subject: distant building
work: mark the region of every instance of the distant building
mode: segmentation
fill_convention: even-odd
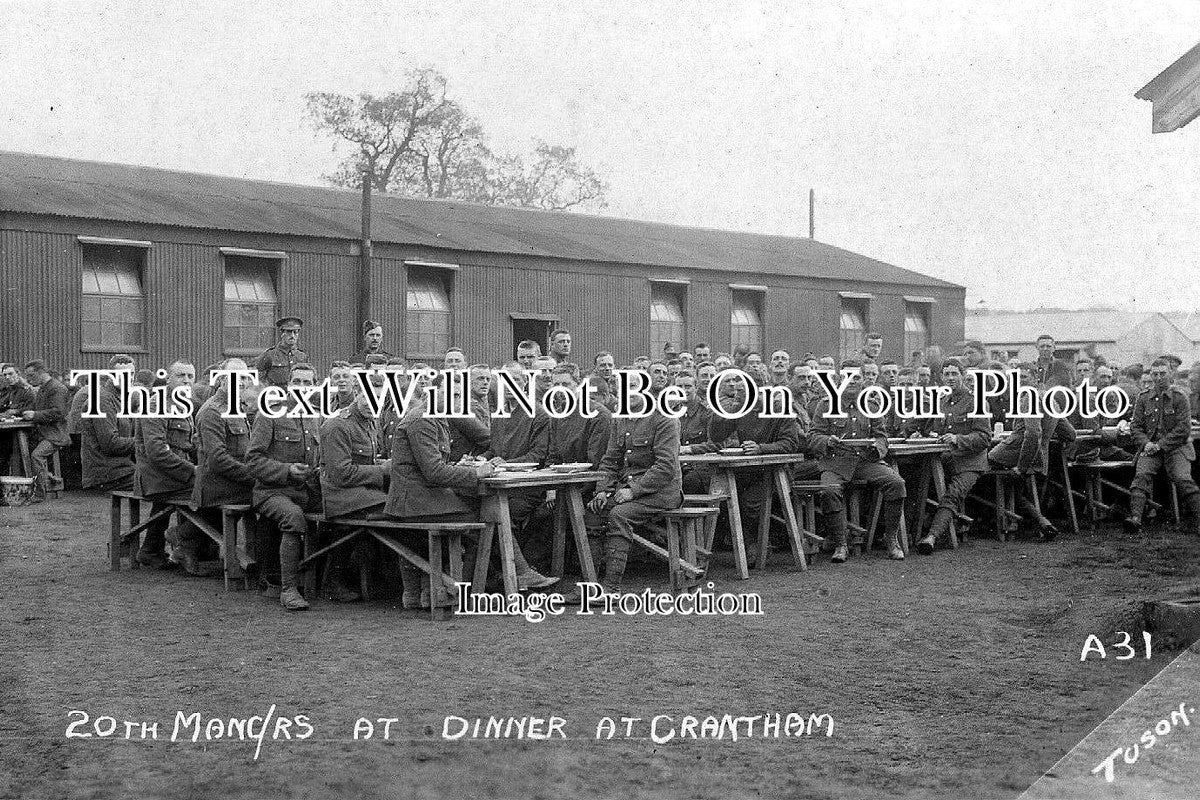
[[[868,330],[883,334],[886,355],[901,360],[933,343],[947,347],[963,337],[964,288],[811,239],[697,228],[588,215],[383,196],[374,198],[372,265],[366,280],[360,275],[360,194],[352,191],[0,152],[0,356],[17,360],[42,357],[55,369],[104,366],[112,352],[131,352],[147,367],[185,356],[201,367],[228,355],[256,355],[275,342],[274,319],[287,314],[306,319],[301,345],[320,370],[360,349],[360,307],[385,326],[385,349],[409,359],[440,361],[445,349],[456,344],[472,362],[511,360],[517,342],[527,339],[544,342],[559,325],[572,331],[575,358],[587,368],[599,350],[612,350],[621,366],[640,354],[659,355],[666,340],[683,346],[707,341],[714,353],[742,343],[757,351],[781,346],[793,352],[854,353]]]
[[[1104,356],[1109,362],[1122,366],[1137,363],[1147,364],[1161,353],[1178,354],[1187,365],[1200,357],[1200,319],[1181,328],[1188,316],[1115,311],[1038,311],[1034,312],[989,312],[967,315],[965,327],[967,338],[981,341],[992,358],[1003,360],[1014,358],[1031,361],[1037,358],[1036,338],[1047,333],[1055,338],[1057,357],[1072,361],[1081,353]]]

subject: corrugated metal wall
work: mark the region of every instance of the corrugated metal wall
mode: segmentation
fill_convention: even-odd
[[[511,317],[526,314],[550,316],[572,331],[575,360],[587,368],[597,350],[613,350],[619,365],[648,352],[650,279],[686,280],[688,345],[706,340],[716,352],[729,349],[730,283],[766,284],[764,350],[785,347],[796,357],[807,351],[837,353],[841,290],[872,291],[869,326],[885,335],[885,354],[903,360],[905,293],[936,297],[930,313],[934,342],[948,347],[963,337],[963,290],[902,287],[747,274],[680,271],[413,248],[385,244],[377,248],[372,271],[372,316],[385,326],[385,348],[403,356],[406,259],[459,265],[452,274],[453,342],[464,349],[469,360],[499,363],[513,356]],[[218,247],[229,246],[287,251],[289,257],[278,267],[277,282],[281,311],[307,320],[301,344],[320,370],[357,350],[361,321],[355,318],[358,262],[352,243],[44,218],[5,220],[4,224],[42,230],[0,230],[0,267],[3,271],[3,299],[0,308],[0,358],[23,360],[42,355],[55,367],[99,367],[107,363],[109,353],[81,353],[79,324],[82,253],[77,234],[117,236],[153,241],[147,254],[143,287],[147,297],[147,353],[138,354],[139,365],[157,367],[182,354],[194,359],[198,369],[222,357],[223,260]]]

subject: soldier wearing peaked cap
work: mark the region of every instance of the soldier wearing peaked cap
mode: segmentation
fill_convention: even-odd
[[[276,325],[279,337],[278,343],[265,351],[256,361],[254,365],[258,372],[259,379],[265,384],[283,387],[288,384],[291,370],[294,365],[308,362],[308,354],[300,349],[298,345],[300,333],[304,323],[299,317],[287,316],[277,320]]]

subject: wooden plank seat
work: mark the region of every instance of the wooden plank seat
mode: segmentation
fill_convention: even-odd
[[[727,493],[705,493],[703,494],[684,494],[683,501],[683,507],[717,507],[720,511],[728,502],[731,496]],[[701,548],[711,553],[714,543],[719,514],[707,519],[703,537],[698,543]]]
[[[1133,470],[1134,462],[1122,461],[1096,461],[1079,463],[1073,465],[1084,470],[1086,495],[1085,500],[1088,506],[1090,518],[1094,526],[1103,514],[1111,513],[1112,505],[1103,502],[1103,489],[1108,488],[1119,493],[1128,499],[1131,495],[1130,486],[1125,486],[1106,478],[1104,474],[1124,469]],[[1177,491],[1174,484],[1168,480],[1168,484],[1173,506],[1174,517],[1177,523],[1180,519]],[[1150,497],[1146,498],[1146,507],[1155,511],[1162,511],[1164,506]]]
[[[664,536],[667,543],[666,549],[635,532],[631,536],[633,541],[668,564],[671,592],[676,595],[693,587],[704,577],[711,554],[711,549],[702,545],[706,540],[710,520],[715,520],[721,510],[716,506],[684,506],[679,508],[662,512],[665,528],[650,524],[646,527]]]
[[[234,553],[238,558],[226,559],[225,569],[226,575],[226,590],[229,591],[234,581],[241,578],[244,589],[250,589],[248,568],[255,563],[253,557],[248,554],[256,551],[253,545],[257,532],[257,518],[250,504],[224,504],[220,506],[222,518],[222,553]],[[237,535],[240,522],[243,532],[240,545]]]
[[[311,598],[316,596],[316,575],[312,567],[315,561],[343,544],[365,535],[422,571],[429,582],[432,619],[444,619],[457,591],[456,583],[463,581],[463,536],[481,534],[486,527],[484,523],[450,522],[418,522],[408,523],[396,520],[379,520],[348,517],[328,518],[321,514],[310,513],[305,515],[310,522],[349,529],[349,533],[335,537],[333,542],[323,547],[316,547],[315,535],[311,531],[305,542],[305,556],[300,563],[300,568],[306,571],[306,594]],[[429,550],[429,560],[423,558],[407,545],[395,538],[395,534],[425,534]],[[364,599],[370,599],[369,575],[365,564],[360,567],[361,586]]]
[[[881,492],[871,487],[865,481],[850,481],[846,487],[847,496],[845,504],[848,528],[855,533],[850,542],[852,548],[860,554],[869,553],[872,549],[882,510],[883,497]],[[902,513],[900,517],[900,528],[898,534],[899,543],[903,552],[907,557],[909,549],[906,514]],[[862,510],[863,500],[869,496],[871,501],[872,511],[868,524],[863,526]]]
[[[190,522],[213,541],[220,549],[224,566],[224,578],[227,592],[231,577],[244,577],[244,572],[255,563],[246,553],[235,546],[226,548],[224,535],[217,530],[184,500],[176,501],[148,498],[129,491],[116,490],[110,493],[111,510],[110,553],[110,570],[119,572],[122,551],[126,549],[132,569],[140,568],[136,556],[141,543],[141,533],[156,521],[174,515],[180,516]],[[160,503],[166,506],[141,522],[140,503]],[[123,528],[124,506],[128,506],[129,528]]]
[[[794,480],[791,484],[792,495],[794,499],[798,514],[798,521],[804,536],[806,556],[818,552],[827,540],[817,534],[816,529],[817,508],[816,500],[825,487],[819,480]]]

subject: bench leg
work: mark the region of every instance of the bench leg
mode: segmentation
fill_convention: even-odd
[[[131,569],[140,569],[140,564],[137,558],[137,554],[140,549],[142,536],[140,532],[131,535],[126,540],[130,555]],[[141,523],[141,502],[137,500],[128,500],[130,530],[136,529]]]
[[[120,535],[121,531],[122,511],[122,498],[115,496],[111,496],[111,515],[110,556],[110,571],[121,571],[121,554],[122,544]],[[135,556],[132,560],[137,560]]]
[[[227,593],[231,591],[231,578],[235,578],[240,570],[236,557],[236,543],[237,515],[227,511],[222,511],[222,539],[221,548],[224,571],[224,586]]]
[[[429,554],[430,571],[427,576],[430,590],[431,618],[435,620],[444,620],[448,614],[447,606],[448,594],[441,578],[441,573],[444,564],[442,542],[441,537],[431,532],[427,535]]]
[[[680,525],[678,520],[667,518],[666,526],[670,588],[673,595],[678,595],[682,589],[683,577],[680,572],[678,562],[680,555]]]
[[[313,563],[303,570],[303,586],[305,599],[311,603],[317,598],[317,570],[321,565]],[[302,549],[305,558],[316,551],[318,542],[318,527],[316,523],[309,523],[304,536]]]

